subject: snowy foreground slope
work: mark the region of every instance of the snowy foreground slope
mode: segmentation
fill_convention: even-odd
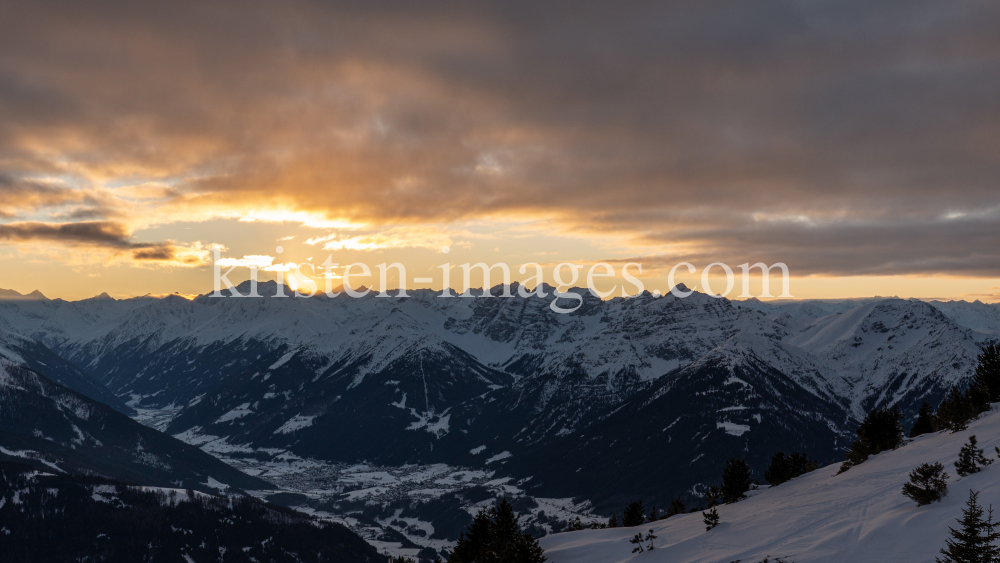
[[[637,528],[577,531],[552,535],[541,539],[546,557],[553,563],[671,562],[756,563],[768,555],[802,563],[932,562],[944,546],[949,526],[955,526],[970,490],[981,491],[980,504],[1000,506],[1000,462],[984,468],[981,472],[959,479],[953,465],[960,449],[970,435],[975,435],[989,458],[996,459],[994,447],[1000,444],[1000,405],[994,405],[993,411],[971,424],[968,430],[954,434],[944,432],[921,436],[898,450],[881,454],[837,476],[838,465],[827,466],[733,505],[720,506],[721,525],[706,533],[701,512],[674,517]],[[939,461],[947,467],[949,492],[942,502],[922,507],[900,493],[910,470],[922,463]],[[652,528],[657,536],[654,551],[632,554],[629,539],[637,532]]]

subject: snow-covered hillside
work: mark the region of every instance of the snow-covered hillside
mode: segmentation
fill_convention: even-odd
[[[838,464],[826,466],[773,488],[766,489],[739,503],[719,507],[721,526],[706,532],[701,512],[672,517],[636,528],[574,531],[548,536],[540,541],[551,563],[673,562],[680,563],[758,562],[768,555],[802,563],[836,563],[933,562],[968,498],[970,489],[981,492],[980,504],[1000,506],[1000,462],[970,476],[959,479],[953,465],[961,448],[971,434],[976,436],[990,459],[996,459],[993,446],[1000,446],[1000,405],[994,405],[994,410],[973,423],[964,431],[953,434],[942,432],[921,436],[899,449],[875,456],[837,476]],[[949,475],[947,496],[942,501],[921,507],[900,493],[911,469],[926,462],[945,464]],[[633,554],[629,539],[637,532],[653,529],[657,537],[652,552]]]

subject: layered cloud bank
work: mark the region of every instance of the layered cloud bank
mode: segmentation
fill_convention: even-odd
[[[979,2],[879,4],[853,2],[638,5],[509,2],[484,8],[426,3],[385,8],[359,3],[105,3],[95,6],[4,3],[0,33],[0,245],[68,246],[101,259],[200,267],[211,245],[235,245],[223,227],[186,234],[178,225],[236,220],[300,225],[310,231],[301,237],[334,249],[433,248],[463,240],[471,221],[513,228],[500,243],[519,246],[516,225],[559,236],[608,242],[587,258],[674,262],[787,262],[797,275],[950,275],[997,278],[1000,258],[994,234],[1000,226],[998,96],[1000,92],[1000,6]]]

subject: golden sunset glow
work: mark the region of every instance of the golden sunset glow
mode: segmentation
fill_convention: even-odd
[[[372,6],[367,10],[295,1],[280,7],[232,5],[239,18],[195,4],[177,5],[167,18],[157,10],[128,5],[48,10],[31,3],[7,7],[0,33],[0,287],[76,300],[106,291],[119,298],[150,293],[202,294],[212,286],[210,249],[220,248],[227,259],[266,255],[276,263],[405,263],[410,272],[433,272],[442,262],[537,263],[642,263],[647,287],[667,291],[667,272],[677,263],[787,263],[797,299],[876,296],[1000,301],[998,160],[997,91],[980,77],[995,75],[997,39],[985,23],[937,24],[940,54],[915,49],[910,27],[857,41],[849,33],[820,36],[789,52],[783,29],[697,16],[697,8],[666,8],[655,16],[621,8],[601,16],[601,34],[553,35],[559,17],[535,27],[503,8],[428,9],[402,18]],[[680,22],[733,31],[727,42],[685,31]],[[665,21],[660,31],[645,28],[644,21]],[[691,287],[699,280],[677,276]]]

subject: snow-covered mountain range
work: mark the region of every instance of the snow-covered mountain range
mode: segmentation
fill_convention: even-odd
[[[726,458],[739,453],[759,468],[771,450],[802,450],[826,462],[839,458],[857,420],[871,407],[897,403],[911,416],[924,398],[934,404],[947,388],[971,376],[980,344],[998,337],[997,305],[876,298],[857,301],[771,303],[720,299],[695,292],[689,297],[643,295],[602,301],[579,289],[584,305],[568,316],[552,312],[549,298],[445,298],[425,289],[405,298],[278,298],[144,297],[117,301],[105,295],[77,302],[47,299],[40,294],[0,300],[0,328],[51,350],[143,413],[157,412],[160,427],[193,443],[223,442],[261,451],[283,451],[330,462],[366,462],[387,465],[442,463],[501,471],[525,480],[531,494],[585,496],[607,507],[630,495],[695,495]],[[651,493],[648,460],[675,478]],[[277,286],[261,282],[260,295],[274,296]]]

